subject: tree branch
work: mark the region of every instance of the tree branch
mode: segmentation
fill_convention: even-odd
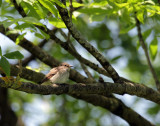
[[[31,83],[24,83],[24,85],[21,87],[25,89],[21,91],[30,91],[27,93],[32,93],[31,90],[27,89],[29,88],[29,86],[32,90],[37,91],[37,93],[46,94],[61,94],[65,93],[70,94],[103,94],[107,92],[112,93],[120,94],[121,95],[126,94],[135,95],[149,100],[154,102],[158,104],[160,104],[160,93],[154,90],[143,85],[136,84],[134,85],[130,83],[122,83],[124,84],[114,83],[105,82],[103,83],[92,83],[85,85],[87,84],[76,84],[72,85],[66,84],[50,86],[45,86],[32,85]],[[29,78],[30,81],[31,79],[31,78],[37,82],[40,81],[36,79],[38,79],[42,78],[43,76],[42,74],[38,75],[36,74],[39,74],[35,72],[31,72],[31,70],[28,70],[23,68],[22,71],[22,75],[19,76],[25,76],[25,78]],[[19,70],[16,68],[14,70],[14,73],[10,72],[12,73],[10,74],[15,75],[16,71],[15,70]],[[30,77],[34,75],[33,74],[36,75],[37,75],[35,80],[34,78]],[[28,88],[26,87],[25,86],[24,88],[25,84],[28,86]],[[0,86],[5,87],[5,85],[2,85]],[[14,69],[12,68],[11,72]],[[28,76],[25,75],[28,74]],[[49,89],[46,88],[50,87],[49,88]],[[20,87],[19,89],[21,89]],[[41,89],[42,88],[44,89]]]
[[[22,61],[22,65],[23,67],[27,65],[30,61],[34,60],[36,58],[32,55],[28,57]],[[38,46],[41,48],[48,42],[45,38]],[[18,65],[18,64],[19,63],[15,64]]]
[[[144,41],[143,37],[141,33],[141,29],[139,19],[138,21],[137,17],[135,17],[136,21],[136,23],[138,34],[139,41],[144,51],[147,61],[148,65],[153,77],[156,84],[156,86],[159,92],[160,92],[160,83],[157,76],[155,71],[151,63],[150,58],[148,53],[147,48]]]
[[[81,62],[85,64],[101,74],[106,75],[104,76],[109,76],[109,75],[105,69],[98,67],[98,64],[93,63],[88,60],[84,58],[78,53],[73,50],[69,45],[67,42],[64,42],[60,40],[60,39],[55,36],[55,34],[54,34],[50,31],[46,32],[49,34],[51,39],[53,40],[63,48],[76,58]]]
[[[16,85],[15,83],[6,84],[1,78],[0,80],[0,86],[2,87],[11,88],[17,90],[23,91],[28,93],[41,94],[45,95],[54,94],[60,95],[61,94],[68,94],[74,97],[82,99],[95,105],[101,106],[101,107],[109,109],[110,111],[128,121],[131,126],[137,125],[141,126],[140,125],[144,124],[150,126],[152,126],[153,125],[135,112],[129,108],[124,105],[121,101],[116,99],[117,98],[107,98],[102,96],[96,95],[90,95],[92,94],[100,93],[108,90],[106,87],[108,85],[116,85],[111,83],[99,84],[100,83],[87,85],[83,84],[76,84],[72,85],[66,84],[61,84],[43,85],[38,85],[26,82],[23,82],[17,86]],[[131,115],[132,112],[132,117]],[[89,95],[87,95],[88,93]],[[131,116],[128,116],[129,115]],[[133,118],[134,117],[136,118]]]
[[[32,43],[25,39],[24,39],[20,41],[19,44],[22,47],[28,51],[32,54],[37,58],[51,67],[54,67],[59,65],[61,63],[54,58],[48,54],[40,48],[37,46],[36,46]],[[88,79],[80,74],[80,73],[72,69],[70,71],[70,79],[76,82],[82,82],[87,83],[92,82],[92,80]],[[16,38],[20,35],[16,34],[10,34],[6,36],[11,39],[14,43],[16,40]],[[5,35],[6,35],[6,31],[7,32],[3,26],[4,25],[0,25],[0,32]]]
[[[122,118],[127,121],[130,125],[134,124],[135,125],[152,125],[151,123],[146,120],[138,114],[131,109],[125,106],[121,101],[116,98],[112,97],[108,98],[103,96],[90,94],[73,94],[72,96],[76,98],[78,98],[86,101],[94,105],[99,106],[100,106],[107,109],[116,115],[120,116]],[[22,69],[22,75],[21,73],[20,77],[25,78],[32,81],[39,82],[39,80],[37,80],[44,77],[44,75],[43,74],[35,72],[31,70],[29,70],[25,68]],[[46,86],[41,85],[40,88],[37,89],[37,85],[29,83],[30,87],[27,85],[25,85],[26,83],[24,85],[24,90],[28,90],[28,89],[34,92],[33,90],[35,87],[38,91],[36,91],[41,93],[41,89],[42,89],[45,93],[49,91],[44,91],[46,90]],[[15,66],[12,66],[11,69],[11,74],[12,76],[16,76],[18,74],[19,70],[18,70],[19,68]],[[20,87],[15,86],[11,87],[14,88],[18,90],[20,90]],[[41,86],[45,87],[45,90],[44,88],[43,90]],[[114,84],[110,84],[114,86],[116,85]],[[103,84],[98,85],[101,86],[99,85],[103,86]],[[155,99],[158,95],[155,97],[153,96]],[[150,92],[152,94],[150,95],[155,94]],[[5,87],[6,85],[5,83],[5,85],[3,84]],[[77,92],[73,91],[76,93],[79,93]],[[126,89],[128,88],[123,87]],[[53,88],[52,85],[51,88]],[[47,88],[47,89],[51,90],[48,88]],[[50,87],[49,84],[48,86]],[[61,86],[63,86],[62,84]],[[88,90],[90,90],[89,88]],[[141,90],[140,88],[139,90]],[[38,79],[35,79],[36,78]],[[133,118],[134,117],[136,118]]]
[[[81,99],[82,99],[91,103],[95,105],[98,105],[99,106],[103,104],[104,108],[108,109],[112,112],[126,120],[131,125],[140,125],[138,124],[145,125],[153,125],[135,112],[129,108],[124,105],[120,100],[116,99],[113,100],[112,98],[107,98],[102,96],[96,95],[89,95],[77,94],[79,95],[75,95],[73,96]],[[32,78],[34,76],[28,76],[28,80]],[[56,63],[52,63],[56,66],[57,65]],[[97,100],[99,101],[101,101],[97,103]],[[131,118],[131,117],[135,117],[136,118]],[[0,25],[0,29],[1,31],[1,27]],[[73,74],[75,74],[74,71]],[[90,82],[89,79],[88,82]],[[92,99],[95,98],[94,100]],[[96,103],[93,102],[95,102],[96,100]],[[23,42],[25,42],[24,40]],[[36,53],[35,55],[37,55]],[[83,81],[82,79],[81,81]],[[27,79],[27,76],[26,77]]]
[[[69,44],[66,42],[61,41],[61,40],[54,35],[52,31],[47,31],[47,35],[48,34],[50,35],[50,39],[51,39],[58,44],[67,51],[73,56],[77,59],[82,63],[88,66],[99,73],[104,75],[108,77],[110,77],[110,76],[107,71],[103,68],[101,68],[97,65],[99,64],[96,64],[88,60],[81,56],[78,52],[71,48]],[[125,78],[121,77],[120,78],[121,80],[126,82],[130,82],[134,84],[135,83]],[[63,35],[66,40],[67,37],[64,32],[60,29],[59,29],[61,34]]]
[[[109,74],[114,81],[115,82],[121,81],[121,80],[118,74],[115,70],[110,64],[104,56],[98,52],[98,50],[91,45],[79,32],[74,26],[69,17],[67,9],[63,8],[59,7],[61,6],[56,5],[56,7],[57,7],[60,14],[62,18],[62,19],[64,22],[69,31],[72,35],[77,41],[80,44],[89,52],[97,59],[104,68]]]
[[[51,31],[47,30],[47,32],[44,28],[37,26],[35,27],[37,27],[44,31],[45,32],[51,35],[50,36],[53,40],[57,40],[55,42],[61,45],[61,47],[62,47],[66,50],[72,55],[80,61],[84,63],[86,65],[90,67],[101,74],[105,75],[106,76],[110,77],[110,76],[106,70],[102,68],[98,67],[98,65],[93,63],[88,60],[84,58],[73,50],[68,44],[67,46],[67,42],[65,43],[63,42],[54,35],[56,34],[52,34],[55,32]],[[15,0],[11,0],[11,1],[14,5],[17,10],[22,17],[25,17],[26,16],[25,12],[24,12],[22,7],[20,5],[19,7]],[[135,83],[125,78],[121,77],[120,78],[121,81],[130,82],[134,84]],[[62,34],[62,35],[68,37],[64,34]],[[63,33],[61,30],[60,28],[60,32]],[[4,31],[4,28],[3,29]]]
[[[114,83],[113,86],[112,85],[110,89],[108,86],[108,91],[115,93],[121,94],[125,94],[126,93],[132,95],[136,95],[140,97],[142,97],[157,103],[159,104],[159,93],[158,93],[152,89],[147,87],[146,86],[134,83],[134,84],[129,82],[125,82],[120,84],[118,83]],[[57,64],[60,62],[56,61],[54,61],[56,60],[45,52],[40,49],[39,47],[34,45],[25,39],[24,39],[18,44],[20,45],[29,51],[34,55],[40,59],[42,61],[49,65],[55,65],[55,62],[59,62]],[[74,70],[71,70],[70,75],[70,79],[74,80],[75,82],[86,83],[92,83],[92,80],[83,76]],[[18,34],[9,34],[11,35],[6,35],[14,41],[15,40],[17,40],[14,38],[17,38]],[[2,27],[0,26],[0,31],[4,31],[2,30],[1,29]]]
[[[143,125],[148,126],[152,126],[154,125],[145,119],[140,115],[134,111],[130,108],[124,105],[124,103],[116,98],[117,99],[113,98],[109,98],[97,95],[83,95],[81,94],[77,96],[74,95],[75,98],[81,99],[86,101],[96,106],[100,106],[108,110],[114,114],[119,116],[120,117],[124,119],[128,122],[130,126],[141,126]]]
[[[51,67],[54,67],[59,65],[61,63],[54,58],[42,50],[37,46],[36,46],[27,40],[25,39],[24,39],[20,41],[19,45],[27,50],[36,57],[40,60],[45,63]],[[70,52],[72,52],[72,54],[75,54],[75,58],[77,54],[77,57],[82,60],[79,61],[81,61],[85,64],[89,66],[100,73],[106,75],[107,77],[108,73],[102,68],[99,68],[98,65],[97,65],[93,63],[88,60],[87,60],[77,53],[76,53],[71,49],[69,45],[63,42],[59,39],[51,32],[46,31],[48,32],[52,39],[53,39],[57,42],[61,44],[62,47]],[[89,79],[88,79],[80,74],[76,71],[72,69],[71,68],[70,75],[70,79],[76,82],[89,83],[93,81]],[[11,39],[14,43],[15,42],[17,37],[18,37],[18,34],[10,34],[6,36]],[[2,24],[1,26],[0,24],[0,32],[5,35],[7,31],[5,29]],[[133,84],[135,83],[131,81],[121,77],[121,80],[128,82],[131,82]],[[68,49],[69,47],[69,51]]]
[[[8,101],[8,89],[1,87],[0,88],[0,114],[1,116],[0,121],[0,125],[3,126],[7,125],[10,126],[17,126],[16,123],[17,125],[17,120],[18,120],[16,115],[14,111],[12,109],[9,102]]]
[[[109,77],[110,77],[110,76],[106,70],[102,68],[99,68],[97,64],[95,64],[84,58],[80,55],[79,54],[74,52],[69,45],[68,46],[66,42],[64,45],[64,42],[63,42],[55,36],[56,35],[52,33],[54,32],[47,30],[47,31],[42,28],[38,26],[36,26],[45,32],[46,32],[51,35],[50,36],[50,37],[56,40],[55,42],[61,45],[61,47],[62,47],[66,50],[76,58],[80,61],[87,65],[101,74],[105,75]],[[11,0],[11,1],[14,5],[17,10],[22,17],[25,17],[26,15],[22,8],[19,6],[17,4],[15,0]],[[130,81],[126,79],[121,77],[120,79],[124,81]],[[62,35],[64,35],[63,33]]]
[[[88,70],[84,64],[80,62],[81,66],[83,70],[87,76],[89,78],[94,79],[92,75]]]

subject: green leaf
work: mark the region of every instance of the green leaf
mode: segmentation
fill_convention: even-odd
[[[74,8],[84,6],[84,4],[76,2],[72,2],[73,7],[76,7]]]
[[[65,24],[64,23],[61,19],[57,19],[57,18],[50,17],[49,19],[49,23],[50,23],[56,27],[59,28],[66,28]]]
[[[107,12],[108,10],[104,8],[90,8],[84,7],[86,8],[82,8],[76,11],[90,15],[97,14],[107,14]]]
[[[25,57],[18,51],[13,51],[15,52],[11,52],[4,55],[6,58],[11,59],[21,59]]]
[[[56,16],[54,17],[58,17],[58,12],[56,8],[54,7],[53,3],[48,0],[39,0],[39,2],[53,14]]]
[[[35,36],[41,39],[44,39],[44,36],[39,33],[35,33]]]
[[[20,3],[23,1],[21,0],[16,0],[17,4],[20,5]]]
[[[154,60],[157,54],[158,50],[158,42],[156,37],[155,40],[154,38],[150,44],[149,49],[152,60]]]
[[[44,38],[48,40],[50,37],[50,36],[43,31],[44,30],[39,29]]]
[[[30,23],[24,23],[19,25],[18,23],[17,27],[16,25],[14,29],[25,30],[23,29],[30,28],[35,29],[35,27],[34,26],[29,24]]]
[[[8,19],[6,20],[5,20],[1,22],[0,23],[1,25],[2,23],[4,27],[7,28],[11,25],[15,23],[17,21],[9,21]]]
[[[10,76],[10,65],[8,61],[5,57],[2,56],[0,60],[0,66],[5,74],[8,76]]]
[[[143,39],[146,40],[151,33],[152,31],[152,29],[149,29],[144,32],[143,33]]]
[[[143,14],[144,16],[144,10],[142,9],[143,10],[139,10],[136,15],[138,20],[142,23],[144,24],[144,19]]]
[[[48,10],[47,12],[46,9],[40,5],[40,2],[39,4],[37,0],[36,5],[35,3],[33,7],[41,19],[45,19],[45,17],[47,17]]]
[[[2,56],[2,52],[1,47],[0,45],[0,56]]]
[[[107,5],[109,3],[105,0],[100,0],[102,1],[95,1],[91,4],[89,5],[90,7],[97,6],[102,7]]]
[[[41,26],[45,26],[41,23],[40,23],[38,19],[33,17],[26,17],[22,18],[16,20],[21,21],[28,23],[33,24],[35,24]]]
[[[142,2],[145,4],[148,4],[155,5],[155,3],[153,1],[149,0],[147,1]]]
[[[24,36],[27,34],[25,33],[21,35],[19,35],[16,39],[16,45],[18,45],[20,41],[24,39]]]
[[[116,5],[120,8],[121,8],[125,7],[129,5],[129,3],[122,3],[118,4],[120,3],[115,3],[115,5]]]
[[[21,32],[21,30],[13,29],[11,30],[9,30],[6,34],[6,35],[13,34],[19,34],[17,33]]]
[[[125,27],[121,27],[120,30],[120,34],[124,34],[128,32],[136,26],[133,24],[128,25],[130,26]]]
[[[115,63],[118,59],[122,57],[123,56],[118,56],[114,57],[111,61],[111,63]]]
[[[156,9],[150,6],[148,6],[145,8],[147,12],[147,16],[150,17],[154,16],[156,13],[157,12],[158,12]]]
[[[147,112],[148,113],[151,115],[157,115],[160,109],[160,106],[158,105],[154,105],[154,106],[148,109]]]
[[[65,8],[65,5],[58,0],[51,0],[54,2],[59,6],[63,8]]]
[[[138,50],[140,46],[140,41],[138,39],[136,49]]]
[[[24,9],[24,10],[27,14],[27,15],[35,18],[40,19],[40,17],[37,13],[35,9],[34,10],[33,5],[30,4],[33,4],[25,1],[24,1],[22,2],[21,3],[21,4]]]
[[[75,7],[79,7],[84,6],[84,4],[75,2],[72,1],[72,6]],[[66,6],[69,7],[70,3],[68,2],[66,2]]]
[[[96,21],[100,21],[105,20],[103,19],[107,16],[104,14],[95,15],[97,14],[93,15],[91,15],[91,19],[90,17],[91,22]]]

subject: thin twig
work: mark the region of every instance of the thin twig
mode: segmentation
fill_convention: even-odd
[[[136,23],[138,34],[139,41],[144,51],[147,61],[147,62],[149,66],[149,68],[155,81],[157,89],[158,89],[159,92],[160,90],[160,83],[157,76],[155,71],[151,63],[151,61],[148,53],[147,48],[144,41],[141,31],[140,23],[138,19],[136,18],[138,17],[135,17],[136,21]]]
[[[67,40],[67,36],[62,29],[58,29],[58,30],[60,33],[64,38],[65,39]]]
[[[89,78],[93,80],[94,80],[94,79],[91,74],[88,70],[84,64],[79,61],[81,65],[82,68],[88,77]],[[71,35],[69,31],[68,30],[67,42],[71,48],[72,48],[74,52],[78,54],[78,53],[75,48],[71,42],[70,37]],[[72,15],[73,9],[72,0],[69,0],[69,8],[70,6],[69,11],[70,17],[69,17],[72,23]]]
[[[70,17],[69,17],[72,22],[72,8],[73,8],[72,4],[72,0],[69,0],[69,11]],[[68,35],[67,42],[70,42],[70,35],[71,35],[69,31],[68,30]]]
[[[69,12],[70,16],[69,17],[72,23],[72,15],[73,9],[72,0],[69,0]],[[70,46],[74,51],[75,49],[73,45],[70,40],[70,38],[71,34],[69,30],[68,31],[68,36],[67,41]]]
[[[84,64],[80,62],[81,66],[85,73],[88,77],[88,78],[95,79],[93,77]]]

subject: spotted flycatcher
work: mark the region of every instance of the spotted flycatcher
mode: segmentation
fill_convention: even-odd
[[[50,71],[44,78],[41,82],[42,86],[43,85],[54,83],[65,83],[68,79],[69,77],[70,67],[73,67],[67,63],[62,63],[61,65],[50,70]]]

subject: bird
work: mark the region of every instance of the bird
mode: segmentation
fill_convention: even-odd
[[[70,68],[74,66],[70,65],[69,64],[64,62],[65,63],[60,64],[60,66],[52,68],[49,73],[45,76],[41,82],[42,85],[46,85],[54,83],[57,84],[64,83],[68,80],[69,76]]]

